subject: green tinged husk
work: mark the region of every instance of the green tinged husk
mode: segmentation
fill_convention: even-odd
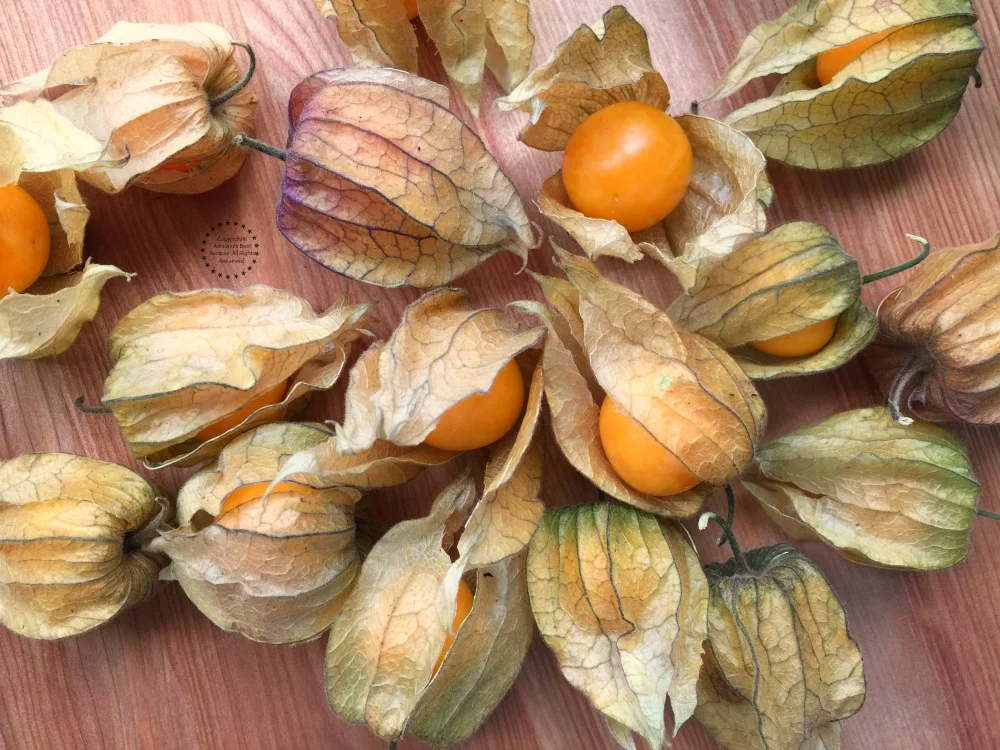
[[[695,710],[701,645],[706,636],[707,582],[683,528],[673,522],[617,502],[602,502],[547,511],[530,545],[528,557],[528,587],[535,620],[546,644],[553,650],[564,676],[604,714],[613,735],[623,746],[632,747],[631,732],[638,732],[653,748],[661,747],[665,741],[664,702],[669,697],[676,731]]]
[[[844,250],[824,226],[803,221],[784,224],[740,243],[730,254],[705,267],[692,288],[677,298],[667,312],[683,328],[696,332],[726,349],[750,377],[758,380],[818,373],[839,367],[863,349],[876,333],[875,314],[859,299],[863,281],[856,260]],[[797,357],[778,357],[755,349],[749,344],[790,334],[834,317],[839,317],[833,338],[816,353]]]
[[[967,450],[958,437],[944,427],[919,420],[909,425],[897,424],[883,406],[845,412],[767,443],[758,450],[753,462],[740,478],[743,484],[785,531],[796,539],[819,539],[853,561],[895,569],[928,570],[947,568],[968,556],[971,525],[975,516],[980,487],[972,473]]]
[[[762,23],[752,31],[711,98],[727,97],[755,78],[775,73],[785,74],[771,96],[750,103],[730,114],[725,122],[750,136],[767,157],[811,169],[834,169],[877,164],[902,156],[934,139],[955,118],[984,46],[973,25],[977,19],[970,0],[897,0],[888,4],[879,0],[801,0],[778,18]],[[823,52],[888,29],[896,30],[852,61],[825,86],[820,86],[816,76],[816,57]]]
[[[705,572],[709,582],[708,637],[698,689],[698,705],[695,716],[721,745],[734,750],[799,750],[803,748],[839,749],[841,722],[858,711],[865,700],[866,684],[860,649],[849,633],[843,607],[818,568],[800,552],[784,544],[752,550],[744,554],[734,545],[734,556],[725,563],[706,565]]]

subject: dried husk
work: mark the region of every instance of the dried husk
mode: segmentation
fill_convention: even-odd
[[[145,535],[158,525],[170,509],[147,482],[130,470],[112,463],[70,454],[24,454],[0,463],[0,623],[23,636],[42,639],[56,639],[80,634],[100,625],[147,598],[154,591],[162,561],[142,547]]]
[[[630,290],[600,276],[592,262],[557,249],[559,262],[570,282],[535,275],[555,313],[536,303],[521,303],[522,307],[540,316],[551,330],[545,341],[543,363],[544,386],[555,440],[570,463],[606,494],[637,507],[665,516],[688,517],[696,513],[715,487],[725,483],[750,460],[767,421],[763,401],[738,365],[720,348],[701,336],[678,329],[666,314]],[[599,410],[606,395],[638,422],[702,482],[692,490],[670,497],[658,497],[639,493],[617,475],[602,450],[599,432]]]
[[[545,443],[538,429],[543,393],[540,367],[532,366],[532,375],[524,414],[519,427],[492,446],[490,459],[486,467],[483,496],[473,510],[466,524],[466,531],[458,545],[459,553],[467,556],[469,566],[487,566],[523,551],[534,532],[544,508],[541,497],[541,483]],[[288,458],[275,481],[297,474],[313,475],[325,482],[355,487],[364,490],[388,487],[406,483],[426,468],[443,464],[460,454],[425,445],[399,446],[381,439],[360,453],[344,454],[339,451],[335,434],[323,428],[326,438]]]
[[[539,427],[543,393],[542,368],[534,366],[528,391],[525,412],[519,427],[491,447],[490,459],[486,467],[483,494],[467,521],[464,533],[458,544],[459,554],[468,555],[468,565],[485,566],[499,562],[519,553],[527,546],[539,523],[545,507],[541,495],[544,458],[544,439]]]
[[[394,741],[409,733],[440,747],[455,744],[471,736],[508,690],[518,672],[531,640],[532,623],[525,580],[525,550],[476,569],[470,563],[468,549],[453,562],[446,549],[457,531],[462,528],[475,500],[475,484],[467,472],[441,493],[427,517],[403,521],[391,528],[373,547],[331,631],[327,650],[326,687],[328,700],[336,713],[353,722],[364,723],[383,740]],[[432,672],[455,614],[458,586],[463,577],[474,590],[474,605],[436,674]],[[480,534],[467,528],[461,538]]]
[[[531,225],[515,189],[481,139],[448,109],[448,89],[399,70],[363,68],[325,71],[303,80],[292,92],[289,103],[290,131],[276,224],[287,239],[308,256],[337,273],[356,280],[387,287],[405,285],[426,288],[448,283],[498,252],[507,251],[526,261],[528,250],[536,244]]]
[[[105,145],[72,124],[48,102],[20,103],[0,109],[0,185],[17,184],[40,205],[48,220],[51,237],[49,261],[40,280],[20,294],[12,292],[0,297],[0,359],[35,359],[61,354],[72,345],[84,324],[94,318],[99,306],[101,289],[110,278],[131,276],[111,265],[88,265],[81,269],[84,234],[89,212],[76,185],[76,171],[104,159]]]
[[[906,154],[938,136],[957,114],[970,77],[974,75],[983,44],[973,27],[976,17],[970,0],[897,0],[888,4],[879,0],[859,0],[847,3],[836,0],[800,0],[780,17],[761,24],[751,32],[712,97],[727,97],[755,78],[775,73],[786,73],[771,96],[752,102],[730,114],[726,122],[751,137],[767,157],[811,169],[834,169],[877,164]],[[816,76],[816,57],[827,50],[847,44],[865,36],[895,28],[894,32],[844,68],[827,86],[820,86]]]
[[[104,385],[102,403],[111,409],[132,452],[157,467],[194,465],[213,458],[234,437],[262,423],[282,419],[305,405],[304,399],[314,391],[332,388],[343,370],[352,341],[364,335],[370,304],[335,305],[322,314],[315,313],[308,302],[288,292],[263,285],[252,285],[241,291],[209,290],[155,295],[125,316],[113,330],[107,343],[114,365]],[[238,425],[210,440],[196,438],[204,428],[243,409],[253,398],[287,380],[288,387],[280,403],[259,408]]]
[[[474,116],[478,116],[484,72],[488,67],[505,91],[521,82],[528,73],[535,39],[529,27],[530,15],[529,0],[420,0],[417,6],[420,19],[428,35],[435,44],[443,66]],[[335,18],[340,36],[357,65],[402,69],[414,74],[418,72],[417,37],[406,12],[403,0],[313,0],[324,17]]]
[[[943,427],[919,420],[905,426],[894,422],[886,408],[877,407],[846,412],[763,445],[740,480],[780,526],[795,539],[820,539],[854,562],[910,570],[933,570],[951,567],[969,554],[971,528],[981,488],[972,473],[968,453],[958,437]]]
[[[698,691],[697,719],[724,748],[763,750],[799,750],[805,748],[839,749],[841,722],[860,710],[866,695],[866,683],[860,650],[848,631],[843,606],[815,564],[787,544],[756,549],[721,564],[710,564],[704,569],[709,581],[708,640]]]
[[[415,446],[423,442],[449,408],[470,396],[487,392],[502,369],[513,359],[538,343],[544,335],[544,327],[526,328],[498,308],[476,308],[464,290],[445,288],[429,292],[407,307],[400,323],[388,341],[376,343],[361,356],[351,372],[347,391],[344,423],[337,427],[338,450],[345,455],[367,450],[380,439],[401,446]]]
[[[72,346],[84,325],[95,317],[99,307],[101,290],[108,280],[118,277],[130,279],[132,275],[110,265],[88,263],[80,271],[41,279],[22,294],[11,293],[0,300],[0,359],[37,359],[61,354]]]
[[[940,421],[956,418],[970,423],[993,424],[1000,422],[1000,287],[1000,234],[979,245],[935,250],[901,287],[888,295],[879,307],[879,336],[871,352],[874,363],[888,383],[895,378],[897,384],[892,390],[893,407],[923,418]]]
[[[360,555],[355,542],[354,507],[361,493],[354,488],[331,486],[308,474],[286,478],[302,488],[293,492],[275,488],[265,497],[247,502],[219,515],[227,495],[246,485],[272,482],[288,457],[325,439],[327,432],[307,424],[275,423],[264,425],[238,437],[223,450],[216,463],[191,477],[180,490],[178,501],[178,529],[165,532],[150,547],[170,557],[170,564],[162,573],[164,579],[177,580],[198,609],[221,628],[260,642],[286,644],[314,639],[330,627],[360,568]]]
[[[706,267],[694,286],[676,299],[666,311],[679,326],[702,335],[727,350],[752,379],[766,379],[823,372],[840,366],[857,354],[875,337],[876,317],[860,299],[862,280],[857,261],[844,250],[826,228],[811,222],[791,222],[746,240],[727,256]],[[836,316],[840,318],[832,340],[814,354],[797,357],[777,357],[746,345],[788,334]]]
[[[241,167],[247,154],[233,144],[235,134],[250,130],[257,99],[246,87],[227,100],[213,107],[210,101],[237,85],[244,76],[235,58],[233,38],[226,30],[209,23],[169,24],[143,24],[120,22],[92,43],[69,49],[47,69],[0,89],[0,96],[12,100],[48,99],[59,113],[101,142],[109,142],[117,163],[99,163],[82,173],[82,178],[106,192],[116,193],[134,184],[159,192],[191,194],[207,191],[232,177]]]
[[[400,446],[384,441],[377,441],[369,448],[359,453],[343,454],[338,449],[334,431],[323,428],[326,434],[324,440],[291,456],[278,474],[278,481],[291,474],[306,473],[314,475],[329,483],[354,487],[364,490],[383,488],[406,483],[425,469],[446,463],[459,454],[422,444],[415,446]]]
[[[574,210],[559,173],[545,181],[539,195],[539,209],[569,233],[591,259],[604,255],[634,262],[647,255],[657,259],[673,271],[686,289],[695,283],[699,267],[710,259],[726,255],[740,237],[765,229],[764,207],[769,200],[764,157],[747,137],[715,119],[684,114],[676,119],[692,143],[694,172],[684,201],[665,219],[654,227],[632,234],[615,221],[590,218]],[[549,61],[531,73],[519,87],[497,103],[501,110],[521,109],[530,112],[530,121],[519,136],[525,144],[546,151],[562,151],[576,127],[600,108],[623,101],[641,101],[666,111],[671,96],[661,75],[653,68],[645,30],[622,6],[614,6],[593,26],[582,26],[556,49]]]
[[[528,556],[528,586],[534,618],[545,641],[554,652],[564,676],[604,714],[615,738],[629,748],[633,731],[639,733],[652,748],[660,748],[665,741],[664,704],[669,695],[676,730],[694,713],[701,646],[706,636],[707,581],[683,529],[672,522],[612,501],[548,511],[531,543]]]

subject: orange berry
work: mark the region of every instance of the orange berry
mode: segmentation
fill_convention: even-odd
[[[750,342],[750,346],[771,355],[783,357],[796,357],[812,354],[823,348],[831,339],[835,333],[838,315],[811,325],[792,333],[756,342]]]
[[[470,450],[483,447],[499,440],[514,426],[521,412],[525,397],[525,386],[522,374],[515,361],[511,360],[499,373],[487,393],[470,396],[449,408],[425,440],[428,445],[447,450]]]
[[[11,288],[18,293],[25,291],[40,278],[48,262],[50,251],[51,235],[47,219],[41,207],[25,190],[16,185],[0,186],[0,298],[6,296]]]
[[[816,74],[821,86],[829,84],[835,76],[849,64],[853,62],[871,47],[884,39],[897,29],[892,28],[885,31],[872,34],[863,37],[843,46],[834,48],[818,55],[816,59]]]
[[[657,496],[668,496],[680,493],[696,486],[700,481],[674,455],[663,446],[640,424],[630,416],[621,411],[610,397],[605,397],[600,414],[599,426],[602,445],[608,458],[615,470],[624,481],[640,492]]]
[[[204,442],[219,436],[242,423],[255,411],[261,408],[279,403],[284,398],[287,387],[287,381],[283,381],[253,397],[247,404],[237,411],[204,427],[196,436],[196,440]],[[281,414],[276,414],[269,421],[273,421],[279,418]]]
[[[412,21],[418,18],[417,0],[404,0],[404,5],[407,15],[408,20]]]
[[[451,626],[448,632],[441,652],[433,668],[432,677],[437,673],[448,651],[453,644],[460,628],[470,613],[474,602],[474,594],[464,580],[460,580],[458,590],[456,612]]]
[[[576,128],[565,148],[562,172],[563,183],[575,208],[588,217],[615,220],[631,232],[646,229],[664,219],[682,201],[692,175],[692,149],[685,132],[673,118],[651,105],[639,102],[621,102],[598,110]]]
[[[225,497],[217,517],[221,516],[248,502],[262,498],[271,482],[258,482],[241,486],[231,492]],[[286,492],[296,492],[303,493],[309,489],[302,485],[291,482],[278,482],[271,494]]]
[[[153,170],[156,172],[173,172],[187,174],[196,170],[198,165],[186,162],[164,162]]]

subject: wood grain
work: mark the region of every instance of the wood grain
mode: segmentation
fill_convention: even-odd
[[[171,584],[139,608],[91,634],[57,643],[34,642],[0,631],[0,749],[61,748],[380,748],[366,729],[343,722],[328,709],[321,685],[323,642],[288,648],[257,645],[215,629]],[[252,279],[296,291],[320,307],[344,295],[377,299],[384,335],[418,292],[379,290],[339,278],[302,256],[280,236],[272,224],[281,164],[254,153],[238,178],[204,197],[166,197],[135,190],[116,198],[86,192],[93,213],[85,253],[139,274],[134,281],[109,283],[100,315],[66,356],[40,362],[0,362],[0,459],[31,451],[69,451],[134,465],[111,418],[79,415],[71,405],[75,395],[97,402],[110,363],[103,344],[116,320],[156,291],[210,287],[214,282],[196,258],[199,236],[215,222],[233,218],[254,228],[266,253]],[[868,703],[845,727],[845,748],[986,748],[999,746],[1000,608],[996,588],[1000,564],[1000,529],[981,519],[973,533],[973,552],[967,563],[938,574],[905,574],[853,566],[819,545],[807,546],[842,598],[863,652],[868,678]],[[940,247],[980,241],[1000,229],[1000,156],[998,145],[1000,66],[989,48],[980,67],[986,86],[970,91],[958,118],[941,139],[888,167],[822,174],[770,166],[778,196],[769,220],[812,219],[828,225],[869,271],[900,262],[915,251],[904,233],[923,235]],[[29,3],[5,3],[0,28],[0,81],[44,68],[63,48],[97,37],[118,20],[174,22],[200,20],[219,23],[255,46],[259,65],[253,87],[260,99],[257,136],[281,144],[286,134],[284,103],[294,83],[311,72],[349,63],[331,22],[322,19],[308,0],[33,0]],[[647,26],[656,64],[670,83],[677,113],[710,91],[750,27],[784,9],[786,0],[634,0],[626,4]],[[599,715],[561,677],[548,649],[537,638],[515,687],[467,748],[613,748]],[[876,403],[881,397],[863,360],[832,373],[764,385],[773,436],[837,412]],[[477,128],[529,203],[560,157],[531,151],[515,140],[523,117],[485,109]],[[605,8],[599,0],[534,0],[535,63],[582,22],[592,22]],[[538,295],[511,257],[497,257],[460,281],[477,299],[496,303]],[[384,524],[425,512],[430,498],[457,468],[430,471],[407,487],[370,496],[375,515]],[[983,506],[1000,511],[1000,430],[959,427],[984,486]],[[601,269],[665,306],[677,290],[665,270],[649,260],[633,267],[607,260]],[[549,446],[544,491],[549,505],[590,501],[595,491]],[[746,548],[775,541],[782,535],[744,495],[736,526]],[[1000,14],[994,0],[980,0],[980,30],[989,45],[1000,43]],[[673,746],[681,750],[715,746],[693,720],[682,728]],[[719,115],[767,91],[760,81],[730,100],[703,106],[704,114]],[[341,393],[314,400],[308,416],[319,419],[339,416]],[[444,82],[440,61],[424,42],[420,62],[424,75]],[[190,472],[168,470],[150,478],[174,491]],[[893,285],[885,280],[864,291],[867,302],[876,303]],[[713,544],[692,528],[706,560],[720,557]],[[532,269],[553,271],[546,249],[531,258]]]

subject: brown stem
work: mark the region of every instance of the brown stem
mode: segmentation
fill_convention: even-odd
[[[982,88],[983,84],[983,78],[981,74],[978,69],[973,71],[972,76],[974,80],[975,88]]]
[[[235,145],[250,148],[278,159],[282,161],[286,161],[286,152],[276,147],[248,136],[244,133],[240,133],[235,136],[234,141]]]
[[[252,78],[254,74],[256,66],[256,59],[255,54],[250,44],[239,41],[233,41],[232,44],[242,48],[246,51],[249,60],[247,69],[244,75],[238,82],[228,89],[213,97],[209,97],[208,101],[209,107],[213,109],[230,100],[246,87]]]
[[[159,512],[143,526],[128,534],[126,542],[126,550],[142,550],[154,539],[158,537],[161,529],[165,526],[166,522],[173,510],[172,505],[165,497],[157,496],[156,501],[160,507]]]
[[[903,395],[914,381],[931,371],[931,364],[927,356],[920,352],[913,352],[897,374],[888,394],[888,406],[892,419],[896,422],[903,425],[909,425],[913,423],[913,419],[902,414],[902,403]]]
[[[89,406],[85,404],[85,397],[81,395],[74,400],[74,407],[80,412],[85,414],[98,415],[110,414],[113,412],[110,408],[103,405],[97,406]]]

